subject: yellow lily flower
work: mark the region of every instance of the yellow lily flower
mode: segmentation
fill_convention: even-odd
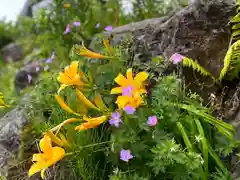
[[[129,68],[126,73],[126,77],[124,77],[121,73],[115,78],[115,82],[121,86],[119,87],[114,88],[111,90],[111,94],[115,94],[124,93],[125,90],[129,91],[129,90],[131,91],[130,94],[136,92],[134,91],[138,91],[142,94],[147,92],[146,91],[144,87],[144,82],[148,77],[148,73],[144,72],[141,72],[139,73],[133,78],[132,68]]]
[[[61,83],[60,89],[59,87],[58,93],[60,93],[60,91],[69,86],[76,86],[81,89],[86,84],[82,81],[87,81],[87,79],[83,72],[78,73],[78,69],[79,63],[78,61],[73,61],[69,66],[65,67],[65,68],[64,72],[60,72],[58,78],[57,76],[57,80]]]
[[[66,138],[63,134],[59,133],[60,138],[58,137],[57,136],[58,132],[57,131],[56,135],[51,131],[47,131],[43,134],[46,134],[51,140],[53,142],[57,145],[61,147],[71,147],[70,143],[68,142]]]
[[[116,103],[117,104],[119,109],[122,109],[126,106],[130,106],[134,108],[138,108],[140,105],[144,104],[144,102],[140,92],[136,91],[136,92],[129,97],[130,96],[118,96]]]
[[[84,45],[84,43],[82,43],[82,48],[80,48],[80,52],[76,52],[81,56],[86,56],[90,58],[103,59],[109,58],[108,57],[103,55],[99,53],[97,53],[87,49]]]
[[[3,93],[0,92],[0,108],[2,108],[11,107],[5,103],[3,99],[4,99]]]
[[[51,132],[55,132],[56,130],[56,133],[54,134],[58,134],[58,133],[63,126],[67,124],[79,121],[81,120],[77,118],[71,118],[69,119],[68,119],[64,121],[50,130]]]
[[[78,100],[82,102],[86,107],[91,108],[97,110],[98,110],[100,109],[96,107],[91,101],[86,98],[86,96],[84,96],[84,95],[80,90],[76,89],[76,92]]]
[[[88,121],[80,125],[75,127],[75,130],[82,131],[87,130],[91,128],[95,128],[107,120],[107,116],[103,115],[105,116],[102,116],[94,118],[88,118],[85,116],[84,115],[83,120]]]
[[[55,97],[57,101],[61,107],[63,109],[68,112],[72,114],[74,114],[78,116],[79,116],[79,114],[72,110],[64,101],[60,95],[55,95]]]
[[[104,41],[103,42],[106,49],[109,54],[112,55],[113,54],[112,51],[109,41],[110,40],[104,39]]]
[[[44,174],[46,169],[51,166],[55,164],[55,163],[63,158],[65,154],[65,150],[63,148],[55,146],[56,147],[52,147],[51,139],[46,135],[44,135],[44,136],[40,141],[39,143],[40,149],[42,152],[43,153],[34,154],[32,160],[33,161],[35,162],[31,167],[29,170],[28,175],[29,177],[38,172],[41,171],[41,176],[44,180]]]
[[[108,107],[106,106],[100,94],[98,92],[95,96],[94,102],[98,108],[102,111],[109,111]]]

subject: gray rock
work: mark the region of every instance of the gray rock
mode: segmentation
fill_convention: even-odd
[[[15,77],[14,83],[17,94],[19,94],[21,90],[31,85],[33,85],[38,78],[39,75],[43,69],[42,64],[43,60],[39,60],[37,61],[31,62],[28,64],[27,64],[18,71]],[[31,80],[29,83],[28,75],[30,75],[31,79]]]
[[[12,44],[9,44],[2,48],[2,53],[4,61],[8,63],[21,60],[23,57],[22,47],[18,44],[14,43],[10,43]]]
[[[27,115],[25,111],[19,107],[16,107],[16,108],[7,113],[5,116],[0,119],[0,172],[5,174],[7,173],[7,169],[11,158],[13,158],[15,153],[18,151],[20,144],[21,138],[20,140],[20,135],[23,127],[24,127],[28,124],[28,120]]]
[[[7,177],[8,173],[8,168],[7,163],[8,165],[8,160],[11,155],[10,151],[9,151],[4,147],[2,147],[4,146],[0,144],[0,177],[2,176]]]

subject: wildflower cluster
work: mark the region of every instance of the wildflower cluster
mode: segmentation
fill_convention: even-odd
[[[205,134],[204,127],[207,133],[212,126],[224,137],[231,139],[233,135],[233,130],[232,126],[211,116],[208,110],[200,105],[199,101],[183,95],[180,82],[173,76],[168,76],[159,80],[158,84],[151,90],[151,94],[147,93],[146,87],[150,77],[149,73],[142,71],[137,73],[134,66],[125,70],[126,74],[124,75],[121,68],[112,71],[116,71],[106,78],[107,82],[103,81],[99,82],[100,76],[108,73],[105,72],[95,73],[96,69],[93,63],[87,61],[87,65],[82,61],[78,61],[74,60],[60,72],[56,78],[59,84],[59,87],[55,96],[56,101],[63,110],[69,115],[43,133],[43,137],[39,143],[39,153],[33,155],[32,159],[34,162],[29,171],[29,177],[41,170],[41,177],[44,178],[44,173],[48,167],[53,165],[67,156],[79,153],[77,157],[85,160],[85,156],[80,154],[84,147],[101,146],[105,144],[99,151],[104,151],[101,155],[108,159],[102,162],[118,168],[121,167],[121,170],[127,170],[125,166],[121,166],[123,163],[131,168],[141,167],[135,171],[141,176],[145,177],[145,173],[158,178],[167,175],[172,179],[180,176],[183,180],[187,176],[196,179],[203,179],[209,176],[209,168],[211,163],[220,168],[224,171],[224,166],[217,155],[211,144],[216,141],[209,139]],[[109,65],[114,68],[114,64],[121,64],[119,59],[107,40],[103,42],[105,49],[104,53],[99,53],[88,49],[83,45],[74,49],[76,56],[99,59],[99,66]],[[92,141],[85,143],[80,143],[81,147],[77,147],[79,142],[74,140],[79,136],[84,139],[89,132],[90,135],[97,133],[97,136],[101,136],[100,140]],[[184,56],[175,53],[171,58],[173,64],[177,64],[185,60]],[[187,174],[172,174],[167,172],[167,168],[180,173],[182,168]],[[212,163],[208,160],[210,155],[216,161]],[[73,132],[73,139],[69,138],[69,131]],[[100,160],[92,158],[92,165]],[[120,171],[116,171],[115,176],[121,177]],[[146,166],[146,169],[141,169],[142,164]],[[76,100],[68,100],[74,96]],[[106,132],[99,131],[106,128]],[[92,171],[99,171],[93,167]],[[67,91],[72,93],[67,95]],[[129,174],[129,179],[133,179]]]
[[[74,127],[75,131],[85,131],[89,129],[95,128],[108,121],[109,124],[117,128],[118,128],[126,121],[123,114],[130,115],[135,115],[136,109],[145,104],[144,98],[146,97],[147,92],[145,88],[148,72],[140,72],[134,76],[132,68],[127,69],[126,77],[120,73],[118,75],[115,79],[115,81],[119,86],[111,89],[110,94],[118,94],[115,102],[118,108],[112,111],[104,102],[100,93],[96,93],[94,100],[90,100],[86,93],[95,85],[90,81],[91,77],[87,76],[83,71],[79,71],[81,68],[81,64],[77,61],[72,61],[69,66],[65,67],[64,71],[59,73],[57,79],[60,84],[60,87],[55,97],[62,109],[75,116],[64,121],[48,131],[44,133],[44,137],[40,140],[39,145],[41,152],[33,155],[33,161],[35,161],[29,171],[29,176],[41,171],[42,178],[44,178],[44,173],[46,168],[51,166],[61,159],[66,155],[65,150],[69,150],[71,146],[69,142],[66,139],[64,135],[59,136],[62,127],[70,123],[80,123]],[[72,87],[74,90],[77,98],[78,104],[81,108],[77,111],[74,110],[66,103],[61,95],[63,90],[68,87]],[[109,56],[104,55],[90,51],[83,45],[83,49],[80,49],[79,55],[94,58],[105,59],[112,58],[112,52],[108,41],[104,39],[104,44]],[[120,152],[120,160],[127,162],[134,157],[129,149],[122,149]],[[150,116],[146,122],[149,126],[155,126],[157,123],[157,116]],[[51,142],[53,142],[58,146],[52,147]],[[93,116],[89,111],[90,110],[95,112]]]

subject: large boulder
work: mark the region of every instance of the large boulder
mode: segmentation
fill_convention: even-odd
[[[17,94],[19,94],[21,90],[22,90],[27,87],[34,84],[37,79],[38,79],[39,75],[43,69],[43,65],[42,64],[44,60],[40,60],[36,61],[30,62],[29,63],[24,65],[17,73],[14,81],[15,87]]]
[[[22,47],[18,44],[16,43],[13,43],[9,44],[2,48],[2,54],[4,61],[8,63],[18,61],[22,59],[23,57]]]
[[[20,135],[23,127],[25,127],[28,123],[28,119],[25,110],[19,107],[16,107],[5,115],[5,116],[0,119],[0,174],[5,174],[7,177],[8,168],[16,153],[19,149],[21,140]]]
[[[210,1],[206,4],[202,4],[197,0],[189,6],[172,15],[165,17],[145,20],[140,22],[133,23],[113,29],[112,33],[113,37],[113,43],[118,43],[121,38],[130,33],[133,37],[134,54],[136,55],[145,61],[151,58],[159,55],[163,56],[167,64],[171,65],[169,58],[176,52],[191,58],[197,60],[199,64],[218,77],[221,69],[223,66],[223,59],[228,48],[231,36],[230,28],[228,25],[231,19],[235,14],[235,4],[233,0],[218,0]],[[193,72],[192,69],[184,68],[183,77],[184,75],[188,87],[189,87],[194,91],[200,94],[206,102],[208,102],[209,95],[217,91],[220,87],[213,83],[210,78],[204,78],[198,75],[198,73]]]

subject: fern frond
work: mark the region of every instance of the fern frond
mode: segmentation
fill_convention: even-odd
[[[231,22],[232,38],[232,39],[235,43],[235,41],[240,40],[240,2],[237,2],[236,5],[236,12],[237,14],[232,18]]]
[[[232,37],[232,41],[234,42],[229,48],[225,56],[224,61],[224,66],[220,73],[219,80],[222,81],[223,79],[227,79],[231,80],[235,78],[240,78],[238,77],[240,70],[240,1],[238,0],[236,3],[236,12],[237,14],[233,17],[231,21]]]
[[[215,82],[217,81],[215,77],[208,71],[203,67],[202,66],[198,64],[198,62],[186,57],[184,57],[183,62],[183,64],[184,66],[192,68],[193,70],[198,72],[202,75],[204,76],[208,76],[212,78]]]
[[[226,76],[228,72],[229,79],[233,79],[234,77],[238,77],[238,73],[240,72],[239,65],[240,67],[240,40],[238,40],[230,46],[229,50],[228,50],[224,59],[224,66],[220,73],[220,75],[219,80],[222,81]]]

